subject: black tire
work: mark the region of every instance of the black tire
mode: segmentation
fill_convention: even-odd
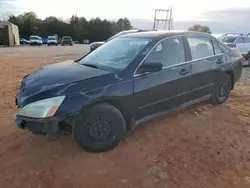
[[[222,75],[220,81],[215,84],[214,90],[212,96],[212,102],[215,104],[221,104],[225,102],[228,98],[230,94],[230,92],[232,88],[232,81],[230,75],[226,73],[222,73],[224,74]]]
[[[47,44],[47,46],[50,46],[50,44]]]
[[[118,109],[113,106],[109,104],[104,103],[100,104],[94,106],[81,114],[76,118],[73,131],[75,139],[80,146],[87,151],[92,152],[103,152],[112,149],[117,145],[118,145],[125,132],[125,122],[123,117],[121,113]]]

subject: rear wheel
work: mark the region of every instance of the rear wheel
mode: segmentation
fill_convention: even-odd
[[[228,98],[229,97],[232,86],[232,82],[231,78],[229,74],[223,73],[223,75],[220,81],[216,83],[212,96],[212,102],[216,104],[221,104],[225,102]]]
[[[101,152],[109,150],[115,147],[120,141],[125,131],[125,122],[121,113],[118,109],[113,106],[109,104],[98,104],[81,114],[76,119],[74,127],[74,135],[77,142],[81,147],[87,151],[92,152]]]

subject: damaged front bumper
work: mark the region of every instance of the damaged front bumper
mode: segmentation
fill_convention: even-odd
[[[40,118],[36,118],[26,117],[18,115],[15,115],[15,121],[18,128],[22,129],[26,129],[26,128],[34,134],[37,135],[44,135],[47,139],[52,140],[54,140],[60,137],[61,135],[68,134],[71,132],[71,127],[66,117],[60,116],[60,117]]]

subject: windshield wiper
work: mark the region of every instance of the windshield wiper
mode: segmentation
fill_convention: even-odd
[[[81,64],[83,65],[97,69],[99,68],[95,65],[93,64],[83,63],[85,64]]]

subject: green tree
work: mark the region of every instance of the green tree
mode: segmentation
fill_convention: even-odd
[[[187,30],[192,31],[205,32],[211,34],[212,33],[209,27],[207,26],[203,26],[199,24],[196,24],[194,25]]]
[[[118,32],[121,31],[125,30],[129,30],[133,28],[130,22],[127,18],[120,18],[116,23],[117,30]]]

